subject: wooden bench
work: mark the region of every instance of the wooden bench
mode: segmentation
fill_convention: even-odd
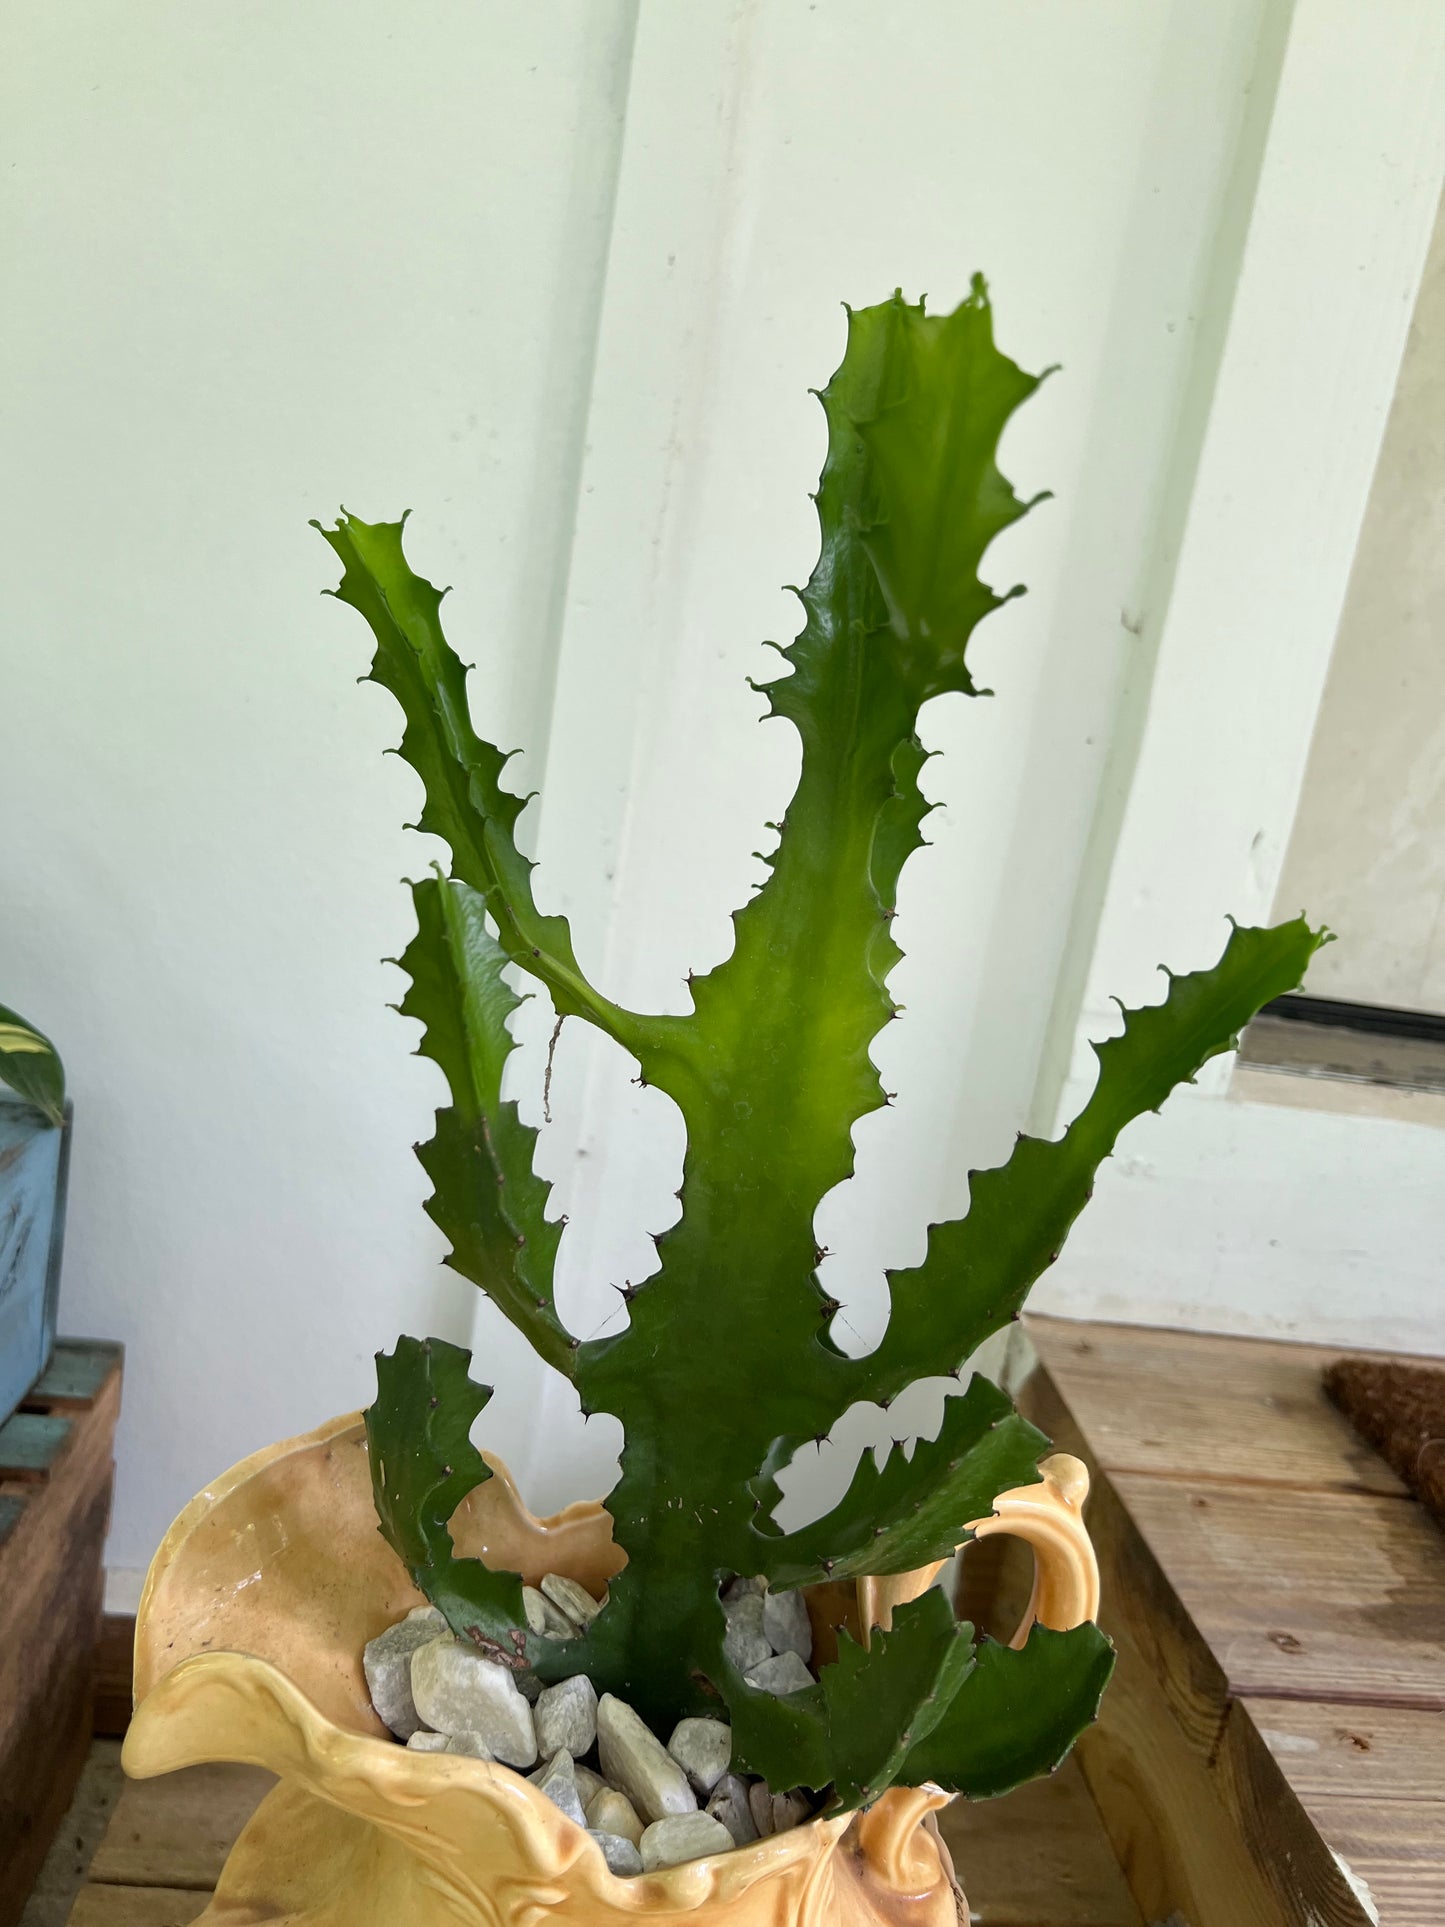
[[[1385,1927],[1441,1927],[1445,1920],[1445,1535],[1321,1394],[1320,1370],[1339,1353],[1325,1348],[1032,1318],[1027,1327],[1038,1361],[1020,1396],[1024,1410],[1061,1446],[1086,1459],[1095,1478],[1089,1517],[1103,1572],[1103,1623],[1119,1647],[1118,1667],[1099,1725],[1080,1742],[1078,1757],[1145,1918],[1203,1927],[1366,1927],[1372,1917],[1335,1856],[1368,1885]]]
[[[62,1339],[48,1368],[0,1431],[0,1871],[0,1927],[13,1927],[71,1798],[91,1740],[93,1657],[100,1626],[103,1580],[102,1556],[113,1485],[113,1438],[120,1400],[122,1353],[118,1345]]]

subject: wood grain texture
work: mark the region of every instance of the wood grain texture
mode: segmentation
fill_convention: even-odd
[[[1324,1396],[1319,1374],[1340,1352],[1326,1348],[1135,1327],[1089,1325],[1030,1316],[1025,1322],[1029,1338],[1090,1446],[1096,1463],[1106,1470],[1303,1486],[1313,1490],[1404,1496],[1405,1487]]]
[[[1430,1803],[1389,1801],[1379,1787],[1407,1780],[1411,1749],[1434,1762],[1434,1726],[1406,1728],[1409,1719],[1436,1722],[1445,1684],[1445,1544],[1411,1501],[1358,1463],[1356,1441],[1314,1388],[1323,1353],[1301,1360],[1289,1348],[1238,1343],[1240,1372],[1228,1369],[1237,1342],[1091,1327],[1035,1332],[1041,1363],[1021,1394],[1027,1416],[1090,1465],[1095,1481],[1088,1513],[1105,1583],[1102,1622],[1117,1644],[1120,1662],[1098,1725],[1080,1741],[1079,1758],[1135,1897],[1149,1921],[1180,1917],[1194,1927],[1365,1927],[1371,1916],[1335,1861],[1338,1852],[1378,1896],[1388,1891],[1399,1927],[1439,1927]],[[1336,1740],[1328,1792],[1290,1780],[1306,1741],[1379,1715],[1389,1724],[1370,1787],[1348,1765],[1374,1753]],[[1273,1709],[1294,1706],[1298,1746],[1273,1753],[1239,1694],[1253,1690]],[[1242,1476],[1264,1445],[1272,1452],[1269,1477]],[[1219,1410],[1209,1411],[1208,1385],[1219,1383]],[[1400,1903],[1412,1887],[1425,1899]]]
[[[1445,1709],[1445,1537],[1415,1502],[1336,1492],[1313,1492],[1115,1473],[1110,1480],[1225,1674],[1231,1693]]]
[[[92,1730],[97,1737],[123,1738],[129,1726],[133,1702],[133,1661],[135,1638],[135,1620],[133,1615],[105,1614],[103,1618],[94,1658],[94,1684]]]
[[[187,1927],[203,1910],[211,1898],[210,1891],[171,1888],[99,1886],[92,1884],[85,1887],[78,1896],[69,1918],[69,1927]]]
[[[30,1486],[0,1553],[0,1870],[0,1927],[12,1927],[71,1797],[90,1744],[93,1653],[101,1617],[101,1554],[110,1513],[113,1438],[121,1394],[118,1359],[89,1407],[65,1420],[66,1448],[52,1464],[47,1478]]]
[[[92,1884],[213,1889],[233,1842],[275,1779],[259,1767],[215,1763],[144,1781],[128,1781],[91,1868]]]
[[[94,1402],[110,1373],[122,1362],[123,1348],[113,1341],[58,1339],[46,1370],[21,1402],[21,1409],[52,1410],[88,1409]]]
[[[978,1803],[958,1801],[939,1815],[940,1830],[952,1854],[977,1927],[1142,1927],[1142,1922],[1077,1763],[1070,1758],[1053,1778],[1033,1783],[1002,1800]]]
[[[1241,1713],[1247,1717],[1302,1798],[1359,1797],[1445,1803],[1445,1716],[1431,1712],[1387,1706],[1351,1707],[1318,1702],[1253,1698],[1241,1702]],[[1439,1823],[1439,1839],[1445,1847],[1445,1819]]]
[[[21,1481],[41,1481],[49,1479],[57,1468],[71,1441],[73,1425],[69,1418],[30,1411],[18,1411],[0,1426],[0,1478]]]

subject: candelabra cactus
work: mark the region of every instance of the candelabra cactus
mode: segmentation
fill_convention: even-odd
[[[821,1199],[853,1169],[852,1126],[885,1101],[869,1044],[896,1012],[886,985],[900,954],[893,921],[900,870],[922,837],[920,706],[945,691],[977,694],[966,653],[975,626],[1004,601],[978,574],[989,542],[1028,510],[995,465],[1002,428],[1040,383],[994,347],[990,304],[980,280],[953,314],[933,317],[899,297],[849,314],[846,356],[822,395],[829,441],[817,497],[821,554],[800,599],[806,621],[764,694],[802,739],[802,768],[763,887],[736,916],[733,953],[692,984],[688,1015],[644,1015],[619,1007],[582,974],[565,918],[540,913],[514,829],[525,802],[501,785],[507,756],[472,731],[463,671],[439,625],[441,594],[406,565],[400,523],[367,524],[347,515],[324,534],[345,567],[338,594],[368,620],[377,642],[371,672],[405,711],[401,751],[425,786],[420,826],[450,845],[452,873],[413,885],[418,931],[401,961],[411,983],[400,1009],[424,1025],[421,1047],[444,1071],[452,1098],[420,1156],[435,1188],[427,1209],[450,1241],[450,1265],[480,1286],[591,1410],[614,1413],[626,1433],[620,1480],[606,1501],[627,1562],[585,1636],[547,1639],[528,1628],[519,1577],[454,1555],[447,1522],[488,1471],[468,1432],[491,1392],[470,1381],[467,1352],[405,1337],[385,1356],[367,1425],[381,1530],[453,1629],[502,1662],[553,1681],[582,1672],[665,1728],[683,1713],[728,1709],[736,1761],[777,1787],[827,1790],[835,1809],[864,1805],[895,1780],[991,1795],[1055,1765],[1096,1710],[1113,1657],[1097,1627],[1034,1632],[1019,1651],[976,1640],[936,1589],[903,1608],[865,1647],[846,1639],[812,1686],[778,1697],[750,1686],[726,1650],[722,1590],[733,1577],[763,1575],[774,1589],[915,1569],[950,1552],[1001,1490],[1035,1480],[1044,1438],[981,1376],[947,1401],[939,1435],[878,1464],[866,1453],[844,1498],[823,1517],[790,1532],[775,1523],[779,1471],[861,1400],[885,1405],[917,1378],[957,1371],[1018,1309],[1060,1247],[1120,1129],[1225,1048],[1262,1003],[1296,985],[1322,935],[1301,922],[1234,931],[1214,969],[1171,978],[1162,1004],[1126,1013],[1123,1032],[1100,1046],[1095,1093],[1058,1141],[1021,1137],[1002,1167],[973,1174],[967,1215],[931,1228],[922,1264],[890,1275],[891,1316],[878,1348],[855,1358],[834,1342],[812,1224]],[[559,1015],[597,1025],[679,1106],[688,1133],[679,1221],[657,1239],[657,1272],[627,1290],[627,1329],[582,1343],[558,1316],[551,1277],[562,1229],[532,1164],[536,1135],[501,1092],[515,998],[503,975],[511,963],[545,986]]]

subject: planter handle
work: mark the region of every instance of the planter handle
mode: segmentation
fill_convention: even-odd
[[[1082,1514],[1089,1487],[1089,1471],[1080,1459],[1060,1452],[1040,1462],[1041,1481],[1000,1493],[989,1516],[969,1522],[967,1528],[977,1540],[1000,1532],[1020,1538],[1032,1547],[1035,1563],[1034,1585],[1027,1609],[1009,1645],[1022,1647],[1035,1620],[1054,1630],[1068,1630],[1098,1616],[1100,1585],[1097,1561]],[[859,1617],[864,1626],[890,1629],[893,1609],[923,1593],[946,1562],[940,1561],[911,1574],[857,1580]]]

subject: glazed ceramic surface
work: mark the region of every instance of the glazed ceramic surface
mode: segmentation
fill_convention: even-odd
[[[626,1880],[609,1873],[595,1844],[517,1771],[467,1757],[414,1752],[395,1743],[371,1709],[361,1664],[363,1645],[421,1599],[376,1528],[363,1428],[355,1414],[252,1456],[195,1498],[173,1525],[151,1567],[137,1622],[135,1715],[123,1751],[126,1771],[141,1778],[216,1759],[260,1764],[281,1777],[235,1845],[202,1927],[541,1927],[632,1921],[654,1927],[690,1919],[704,1927],[951,1927],[968,1917],[930,1813],[949,1798],[936,1788],[891,1789],[867,1813],[814,1822],[732,1852]],[[494,1472],[452,1522],[458,1548],[537,1583],[545,1572],[567,1573],[596,1595],[625,1562],[601,1504],[578,1504],[545,1521],[527,1511],[504,1467],[489,1459]],[[1077,1460],[1046,1461],[1044,1483],[1004,1495],[977,1531],[1013,1530],[1034,1544],[1038,1571],[1033,1609],[1046,1624],[1071,1626],[1097,1611],[1097,1571],[1079,1513],[1087,1482]],[[930,1584],[937,1570],[819,1590],[808,1602],[822,1646],[835,1641],[837,1624],[863,1631]]]

